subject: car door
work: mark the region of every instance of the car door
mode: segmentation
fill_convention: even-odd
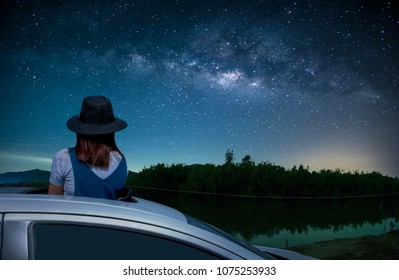
[[[55,214],[38,214],[14,213],[4,215],[4,229],[2,259],[139,259],[143,260],[154,259],[241,259],[237,255],[200,237],[193,236],[180,231],[150,224],[101,217]]]
[[[3,240],[2,236],[3,237],[2,231],[3,227],[3,215],[4,214],[0,213],[0,255],[1,257],[2,247],[2,238]]]

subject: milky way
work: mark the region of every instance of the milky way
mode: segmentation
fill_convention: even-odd
[[[399,31],[398,4],[388,1],[16,1],[10,4],[2,0],[0,57],[1,69],[1,97],[0,172],[39,168],[49,170],[52,155],[60,149],[74,145],[75,137],[65,126],[67,119],[79,113],[82,97],[89,95],[106,95],[113,101],[115,115],[127,121],[129,128],[117,134],[117,142],[127,158],[130,170],[137,171],[157,163],[204,163],[223,164],[226,149],[233,149],[237,163],[247,154],[256,162],[269,162],[289,168],[301,164],[315,170],[336,168],[347,171],[378,171],[385,175],[399,176]]]

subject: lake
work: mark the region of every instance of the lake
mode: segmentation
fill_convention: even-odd
[[[286,248],[339,238],[346,238],[370,235],[379,235],[392,230],[399,230],[398,214],[399,204],[399,195],[379,197],[361,198],[319,199],[281,199],[237,197],[183,193],[159,190],[145,190],[137,188],[133,193],[140,197],[150,199],[168,205],[220,228],[254,244],[282,248]]]

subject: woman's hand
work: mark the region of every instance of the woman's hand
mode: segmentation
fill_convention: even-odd
[[[49,182],[48,193],[50,195],[64,195],[64,190],[63,186],[57,186],[50,183]]]

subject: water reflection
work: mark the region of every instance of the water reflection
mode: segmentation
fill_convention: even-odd
[[[379,235],[386,232],[391,222],[394,222],[394,218],[390,218],[383,220],[379,223],[373,224],[367,223],[367,222],[360,226],[349,225],[340,227],[340,229],[333,228],[327,229],[316,229],[309,226],[307,230],[301,233],[297,232],[293,233],[285,229],[271,236],[266,234],[257,235],[248,240],[250,243],[255,244],[268,246],[282,248],[287,248],[307,244],[309,244],[322,241],[333,240],[337,238],[351,238],[369,235]],[[237,233],[237,237],[241,237],[239,233]],[[397,225],[395,229],[398,229]]]
[[[338,238],[355,237],[367,235],[378,235],[394,229],[398,230],[399,226],[394,216],[399,206],[399,196],[372,198],[315,200],[288,200],[227,197],[157,191],[140,191],[140,196],[166,204],[223,229],[254,244],[283,248],[312,243]]]

